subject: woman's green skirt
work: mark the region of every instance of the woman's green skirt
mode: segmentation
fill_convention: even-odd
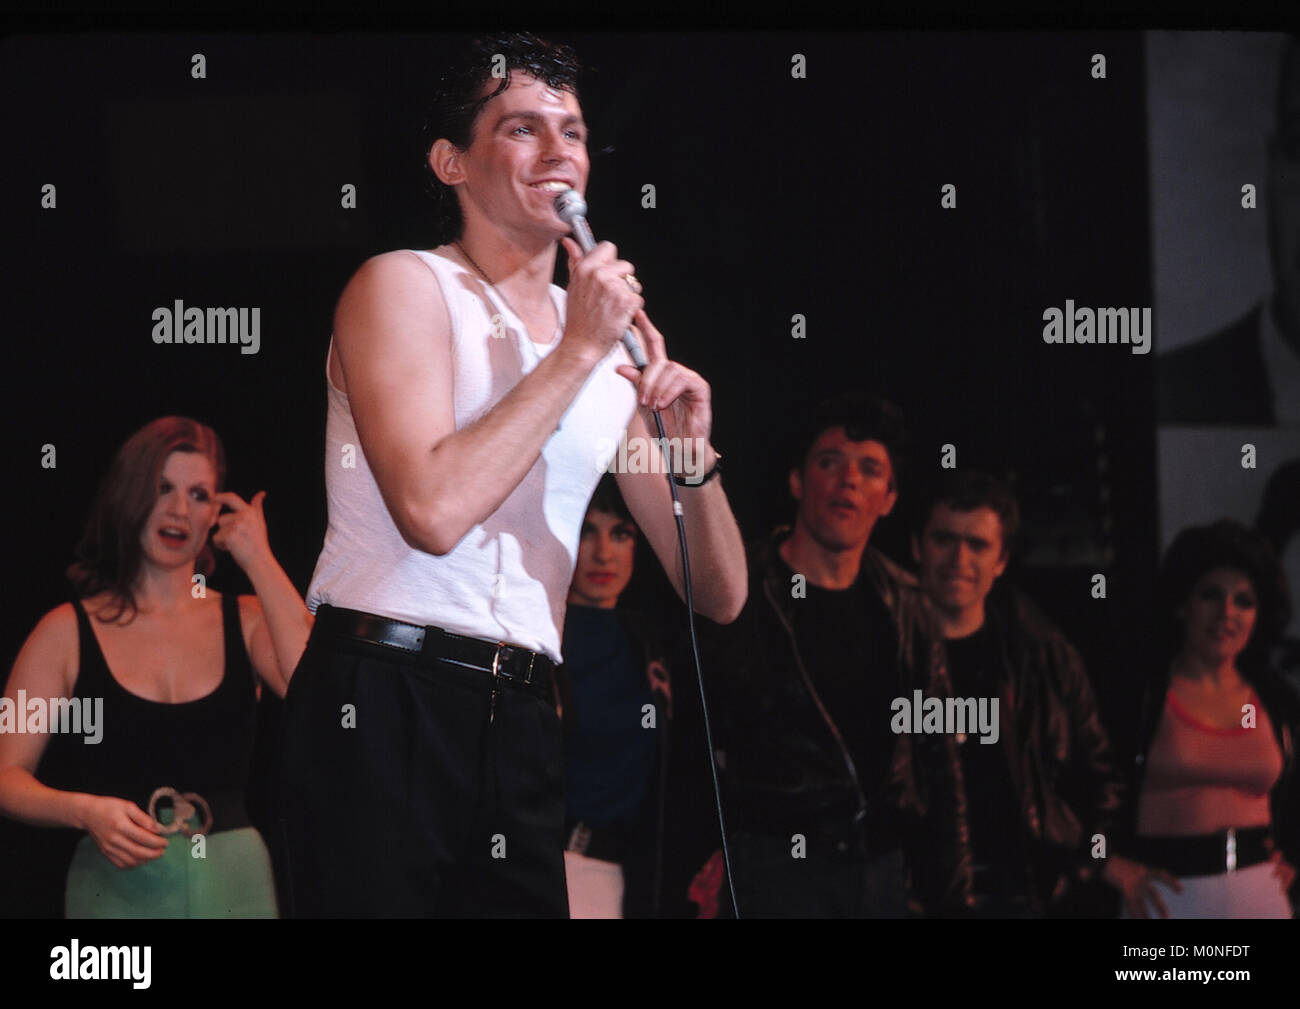
[[[67,877],[64,912],[68,918],[277,918],[278,914],[269,853],[259,832],[252,826],[205,835],[201,857],[199,847],[181,833],[171,835],[167,849],[160,857],[135,868],[118,869],[101,853],[89,834],[78,843]]]

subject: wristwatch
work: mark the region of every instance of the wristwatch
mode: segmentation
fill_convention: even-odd
[[[721,472],[721,464],[722,454],[715,451],[715,460],[714,464],[710,470],[700,478],[696,479],[692,479],[681,475],[673,474],[673,480],[679,486],[698,487],[703,485],[716,476]]]

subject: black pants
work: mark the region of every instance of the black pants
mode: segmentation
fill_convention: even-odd
[[[491,675],[324,632],[317,624],[286,697],[281,778],[281,816],[290,877],[292,912],[297,917],[568,917],[564,868],[563,752],[559,721],[546,690],[501,682],[493,719],[489,721]]]

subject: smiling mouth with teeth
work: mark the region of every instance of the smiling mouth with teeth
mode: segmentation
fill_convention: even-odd
[[[540,189],[550,192],[561,192],[572,188],[568,183],[559,181],[548,181],[544,182],[530,184],[531,187]]]

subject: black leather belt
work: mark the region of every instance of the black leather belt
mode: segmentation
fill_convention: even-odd
[[[1200,835],[1151,837],[1139,836],[1134,839],[1134,858],[1148,866],[1157,867],[1180,877],[1216,875],[1248,867],[1266,861],[1273,855],[1273,845],[1266,825]]]
[[[316,627],[325,632],[398,650],[429,664],[445,662],[484,672],[509,682],[546,692],[550,691],[554,664],[547,656],[504,642],[491,642],[451,633],[434,626],[421,626],[349,609],[321,605],[316,612]]]

